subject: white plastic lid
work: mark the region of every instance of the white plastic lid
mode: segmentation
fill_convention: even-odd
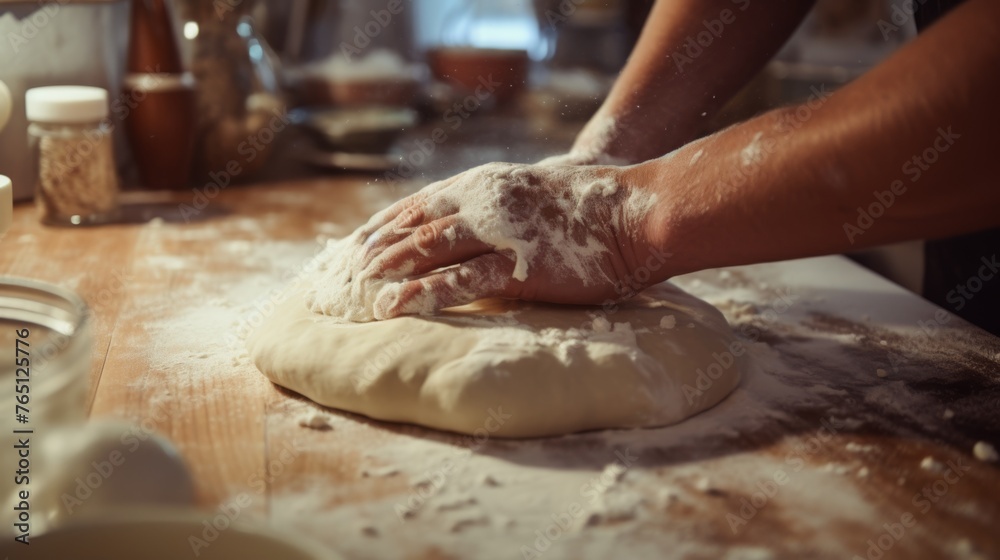
[[[26,109],[26,115],[29,121],[53,123],[76,123],[100,121],[108,116],[108,94],[106,90],[98,87],[80,86],[49,86],[30,89],[25,93]]]

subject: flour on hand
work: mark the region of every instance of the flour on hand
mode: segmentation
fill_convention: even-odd
[[[448,185],[430,185],[434,192],[419,203],[423,214],[431,219],[454,217],[470,237],[485,244],[514,263],[512,274],[487,268],[473,271],[456,270],[450,278],[454,291],[463,286],[498,286],[512,279],[524,283],[535,268],[544,263],[550,283],[581,282],[585,287],[616,282],[607,269],[607,261],[617,233],[634,230],[656,200],[655,195],[642,191],[626,191],[598,167],[591,169],[492,164],[475,169]],[[411,280],[412,264],[390,271],[374,269],[367,252],[386,239],[402,239],[412,231],[413,227],[396,228],[391,221],[373,234],[363,227],[344,239],[331,242],[313,264],[317,271],[305,299],[311,310],[347,322],[365,322],[390,318],[388,310],[401,308],[404,314],[432,314],[442,306],[429,288],[402,304],[400,300],[402,284]],[[450,246],[457,242],[455,225],[441,232]],[[460,294],[466,303],[478,299],[476,290]],[[474,278],[462,278],[463,273],[479,275]],[[377,223],[384,216],[376,215],[372,220]],[[545,196],[533,195],[544,188]]]

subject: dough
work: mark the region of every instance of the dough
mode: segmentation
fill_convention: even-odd
[[[593,429],[655,427],[679,422],[720,402],[738,384],[744,364],[744,345],[735,339],[723,316],[713,307],[665,282],[626,302],[603,308],[560,306],[500,300],[482,301],[433,316],[407,316],[379,322],[346,323],[309,311],[302,288],[290,292],[271,317],[247,339],[253,361],[268,378],[321,404],[383,420],[412,423],[467,434],[512,437],[552,436]]]

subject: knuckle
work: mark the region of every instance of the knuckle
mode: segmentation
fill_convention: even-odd
[[[424,217],[423,206],[421,205],[415,205],[409,207],[400,214],[396,221],[395,228],[403,228],[412,227],[422,222]]]
[[[430,248],[437,244],[441,234],[437,227],[434,223],[430,223],[419,226],[414,233],[414,239],[416,244],[422,248]]]

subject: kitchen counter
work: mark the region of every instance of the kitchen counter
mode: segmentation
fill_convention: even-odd
[[[754,366],[735,393],[719,406],[680,425],[650,430],[596,432],[526,441],[460,436],[323,409],[268,382],[247,359],[240,337],[265,319],[278,292],[327,240],[347,234],[373,212],[413,189],[346,175],[225,189],[187,223],[176,210],[194,195],[177,193],[158,201],[160,218],[143,224],[72,230],[42,227],[30,205],[18,205],[0,256],[0,273],[48,281],[77,291],[91,304],[95,339],[89,396],[92,417],[121,417],[169,437],[178,447],[195,480],[201,507],[232,517],[260,519],[313,536],[350,558],[608,558],[612,557],[759,558],[993,558],[1000,557],[1000,469],[972,456],[976,441],[1000,445],[1000,341],[839,256],[700,272],[674,280],[678,285],[720,307],[751,351]]]

